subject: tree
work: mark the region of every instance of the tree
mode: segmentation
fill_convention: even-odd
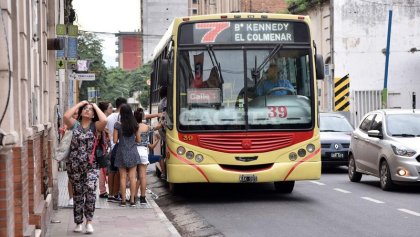
[[[99,39],[95,34],[87,32],[81,32],[78,38],[78,55],[79,59],[86,60],[90,60],[90,73],[95,73],[95,81],[83,81],[82,85],[79,91],[79,100],[88,100],[87,89],[89,87],[98,87],[100,88],[104,81],[104,76],[107,71],[103,58],[103,54],[102,52],[103,48],[102,43],[103,40]]]

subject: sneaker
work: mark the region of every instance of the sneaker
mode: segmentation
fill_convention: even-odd
[[[92,234],[94,231],[93,227],[91,223],[87,223],[89,224],[86,224],[86,234]]]
[[[163,180],[166,180],[166,174],[161,174],[160,178]]]
[[[126,207],[126,202],[122,202],[122,200],[119,205],[121,207]]]
[[[81,233],[83,228],[82,224],[77,224],[74,230],[72,231],[79,233],[80,231]]]
[[[120,195],[118,193],[115,197],[114,195],[115,202],[117,203],[122,201],[122,199]]]
[[[146,197],[140,196],[140,205],[146,205],[147,204]]]
[[[74,204],[73,198],[70,198],[68,202],[68,206],[73,206]]]
[[[107,199],[108,202],[115,202],[115,197],[110,195],[109,195]]]
[[[106,192],[104,193],[99,195],[99,198],[108,198],[108,193]]]
[[[136,207],[136,202],[130,202],[130,207]]]

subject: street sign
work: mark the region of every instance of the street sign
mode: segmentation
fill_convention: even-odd
[[[94,81],[95,79],[95,74],[92,73],[80,74],[77,73],[75,77],[75,80],[86,81]]]
[[[57,25],[56,26],[56,34],[59,35],[66,35],[66,25],[64,24],[59,24]]]
[[[65,60],[60,58],[61,59],[57,59],[56,64],[57,62],[56,66],[56,69],[65,69]]]
[[[68,44],[67,59],[68,61],[72,61],[76,62],[78,57],[77,56],[77,44],[78,42],[76,37],[68,37]]]

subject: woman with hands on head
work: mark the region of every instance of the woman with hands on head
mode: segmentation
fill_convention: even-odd
[[[70,147],[70,152],[69,157],[66,163],[68,175],[73,187],[74,197],[74,204],[73,209],[74,221],[76,225],[74,232],[82,232],[83,226],[83,215],[86,220],[86,233],[93,233],[92,221],[95,209],[96,195],[96,185],[99,174],[98,166],[95,160],[90,158],[94,147],[96,131],[103,131],[107,123],[106,116],[98,107],[95,103],[90,103],[86,101],[82,101],[77,104],[64,113],[64,122],[66,126],[73,129],[73,135]],[[77,121],[72,115],[78,110]]]

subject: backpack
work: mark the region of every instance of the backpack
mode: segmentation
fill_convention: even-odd
[[[97,135],[98,143],[95,152],[95,156],[96,164],[97,162],[99,168],[104,168],[109,166],[110,160],[110,141],[108,136],[106,132],[102,131]]]

